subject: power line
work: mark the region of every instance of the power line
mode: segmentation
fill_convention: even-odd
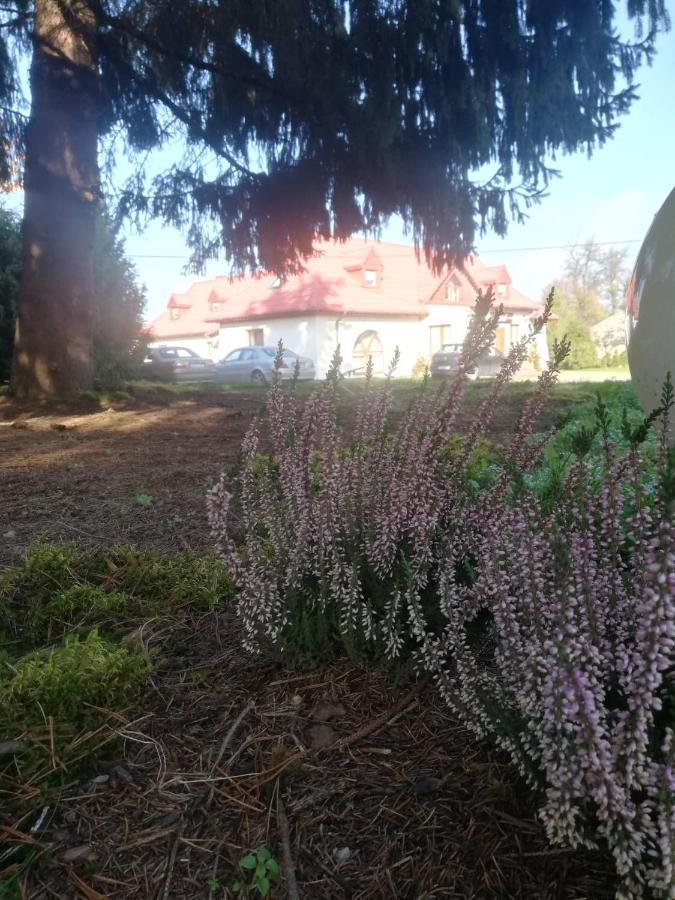
[[[585,242],[566,244],[532,246],[528,247],[499,248],[483,250],[476,255],[491,254],[500,254],[520,252],[533,252],[555,250],[572,249],[583,246]],[[183,254],[126,254],[128,258],[137,259],[165,259],[188,260],[191,256]],[[642,243],[643,238],[638,239],[631,239],[608,241],[593,241],[593,246],[616,246]],[[331,259],[352,259],[354,254],[341,254],[339,255],[331,255]],[[386,258],[392,258],[408,256],[408,253],[387,253]],[[373,240],[373,244],[378,243]]]

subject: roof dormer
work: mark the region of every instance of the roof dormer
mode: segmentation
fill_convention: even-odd
[[[380,287],[383,279],[383,271],[384,267],[380,258],[374,250],[370,250],[366,258],[362,263],[348,266],[344,269],[348,272],[364,287],[371,289]]]
[[[186,302],[186,298],[185,295],[179,294],[172,294],[167,305],[170,317],[173,321],[179,319],[183,310],[190,309],[192,305],[190,302]]]
[[[224,299],[213,289],[209,295],[208,300],[209,308],[210,312],[218,312],[224,304]]]

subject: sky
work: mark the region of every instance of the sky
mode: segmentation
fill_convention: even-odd
[[[477,240],[476,249],[488,264],[505,263],[509,269],[513,282],[520,290],[534,298],[540,297],[545,289],[560,273],[568,250],[560,245],[572,245],[592,236],[597,241],[625,244],[632,264],[653,217],[675,184],[675,28],[659,37],[656,56],[651,67],[644,66],[638,71],[639,96],[612,139],[590,159],[583,153],[558,158],[553,163],[562,176],[551,183],[547,198],[531,210],[527,222],[521,225],[513,224],[503,240],[490,233]],[[163,310],[172,292],[185,290],[196,278],[184,273],[188,252],[180,232],[155,222],[142,234],[127,233],[126,247],[146,288],[148,299],[146,316],[149,320]],[[383,234],[384,239],[407,243],[400,224],[392,221]],[[225,260],[209,263],[204,277],[228,273]],[[675,23],[675,0],[670,0],[670,13]]]

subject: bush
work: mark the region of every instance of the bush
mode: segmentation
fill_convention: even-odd
[[[675,453],[665,442],[674,395],[668,380],[660,409],[645,419],[634,406],[624,410],[620,385],[610,406],[600,400],[547,445],[532,438],[535,419],[568,349],[555,344],[552,360],[526,405],[512,440],[497,454],[482,439],[503,387],[527,354],[526,341],[512,352],[478,410],[473,425],[461,439],[452,437],[452,426],[466,381],[466,367],[493,332],[495,320],[479,306],[457,377],[433,394],[427,381],[398,425],[390,423],[390,385],[375,389],[368,379],[352,439],[346,441],[336,423],[334,373],[301,409],[293,393],[274,383],[269,394],[267,428],[255,423],[244,440],[242,468],[234,488],[243,523],[242,534],[228,532],[230,486],[223,478],[209,496],[210,518],[218,549],[231,566],[239,589],[238,609],[247,648],[271,643],[294,660],[324,659],[327,652],[345,651],[387,662],[411,656],[418,667],[432,674],[449,705],[476,734],[493,739],[543,794],[542,817],[551,842],[571,846],[605,844],[613,854],[623,898],[675,897]],[[651,428],[658,417],[663,420],[659,439]]]
[[[224,478],[209,495],[209,514],[218,546],[239,587],[238,606],[247,648],[255,649],[262,643],[276,645],[289,660],[314,663],[332,652],[345,651],[360,658],[394,659],[415,645],[415,624],[422,616],[439,625],[437,563],[464,497],[464,490],[484,449],[480,430],[493,412],[504,387],[526,358],[532,339],[550,317],[551,299],[532,332],[513,347],[482,406],[477,425],[454,450],[448,443],[472,364],[493,342],[499,314],[488,294],[479,298],[458,375],[434,390],[427,376],[401,419],[394,425],[390,416],[392,404],[391,371],[381,386],[374,386],[370,370],[357,410],[353,440],[344,439],[336,410],[336,388],[340,361],[337,355],[326,381],[300,405],[293,389],[286,391],[277,378],[269,391],[264,441],[260,422],[254,422],[245,439],[241,470],[235,484],[245,532],[235,537],[228,530],[231,496]],[[542,389],[525,414],[532,417],[567,350],[556,346],[550,368],[541,379]],[[507,453],[518,459],[525,430],[515,438]]]
[[[483,507],[472,542],[475,579],[459,592],[450,566],[440,600],[447,621],[441,640],[427,629],[422,654],[425,666],[433,672],[447,700],[477,734],[494,738],[532,782],[546,791],[541,815],[552,843],[591,846],[603,840],[613,853],[620,878],[620,897],[642,897],[647,884],[656,897],[672,897],[675,890],[675,821],[673,817],[675,698],[672,677],[675,660],[675,530],[672,519],[674,451],[665,449],[665,440],[656,450],[655,481],[645,480],[645,446],[652,417],[635,424],[623,419],[624,452],[612,443],[609,411],[600,401],[596,409],[596,430],[604,450],[601,462],[589,461],[595,432],[579,429],[572,462],[555,505],[548,506],[520,480],[513,491],[492,492]],[[673,393],[667,384],[662,411],[670,411]],[[475,643],[476,624],[481,624],[482,641]]]

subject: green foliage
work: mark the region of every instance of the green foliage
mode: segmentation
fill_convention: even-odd
[[[279,880],[280,870],[278,863],[265,846],[256,851],[242,856],[239,863],[242,875],[232,885],[232,891],[243,896],[259,895],[266,898],[274,884]]]
[[[123,546],[112,548],[106,552],[85,552],[73,544],[36,543],[29,547],[23,563],[7,571],[0,579],[0,640],[4,639],[8,646],[31,648],[82,626],[96,624],[102,629],[117,633],[122,625],[130,620],[174,614],[183,606],[205,611],[230,598],[233,592],[232,581],[223,564],[210,555],[186,551],[168,555],[155,550]]]
[[[94,629],[83,639],[78,635],[67,636],[62,643],[47,650],[37,650],[4,667],[0,677],[0,733],[17,735],[30,728],[43,726],[51,715],[55,724],[77,729],[96,729],[109,718],[101,709],[123,710],[138,701],[149,672],[149,666],[144,654],[140,649],[130,645],[126,646],[106,640]]]
[[[140,331],[146,299],[144,289],[138,285],[136,271],[125,255],[123,242],[118,237],[109,216],[104,210],[97,219],[94,247],[95,302],[94,307],[94,366],[96,387],[116,391],[124,389],[128,380],[137,374],[144,355],[146,342],[141,339]],[[11,212],[0,209],[0,382],[8,377],[14,339],[15,317],[21,271],[21,227],[18,218]]]
[[[38,603],[28,611],[31,642],[39,644],[46,643],[65,633],[80,627],[97,623],[104,623],[129,616],[131,605],[129,596],[118,591],[108,590],[103,587],[82,583],[51,594],[47,594],[43,602]]]
[[[555,340],[560,340],[563,336],[567,336],[571,343],[571,350],[562,366],[565,369],[580,369],[594,367],[599,363],[597,351],[589,325],[580,319],[559,313],[556,306],[556,311],[559,316],[559,320],[551,323],[547,326],[547,340],[551,351]]]
[[[99,138],[111,133],[135,160],[120,200],[120,212],[137,218],[155,215],[184,228],[199,260],[212,257],[221,241],[238,269],[258,264],[266,270],[284,271],[310,252],[316,233],[342,237],[361,230],[377,230],[394,214],[400,214],[416,238],[437,255],[471,250],[477,235],[492,227],[500,235],[540,197],[552,173],[548,160],[559,153],[593,149],[606,141],[631,105],[637,68],[653,55],[657,34],[668,22],[664,0],[631,0],[621,5],[592,0],[572,0],[553,7],[548,0],[475,0],[346,4],[332,0],[315,0],[310,7],[287,0],[262,0],[258,3],[157,0],[151,4],[97,3]],[[5,169],[21,140],[23,121],[11,112],[22,101],[18,73],[27,69],[31,17],[17,14],[3,32],[0,47],[0,97]],[[184,149],[148,185],[148,154],[168,146]],[[618,18],[625,8],[641,39],[622,41]],[[486,163],[494,163],[497,174],[482,185],[469,174]],[[8,0],[8,9],[22,13],[27,4]]]
[[[144,289],[138,283],[136,270],[125,254],[124,245],[105,209],[97,220],[94,248],[95,311],[93,355],[96,387],[100,390],[124,391],[128,381],[140,370],[147,342],[140,336],[146,299]]]
[[[503,466],[502,454],[499,449],[485,437],[478,437],[464,465],[462,473],[464,477],[467,490],[474,492],[485,488],[494,483],[495,478]],[[450,463],[459,460],[463,454],[467,438],[461,435],[453,435],[447,441],[442,456]]]
[[[15,315],[19,289],[21,250],[21,229],[18,217],[8,210],[0,209],[0,383],[9,378],[14,334]]]

